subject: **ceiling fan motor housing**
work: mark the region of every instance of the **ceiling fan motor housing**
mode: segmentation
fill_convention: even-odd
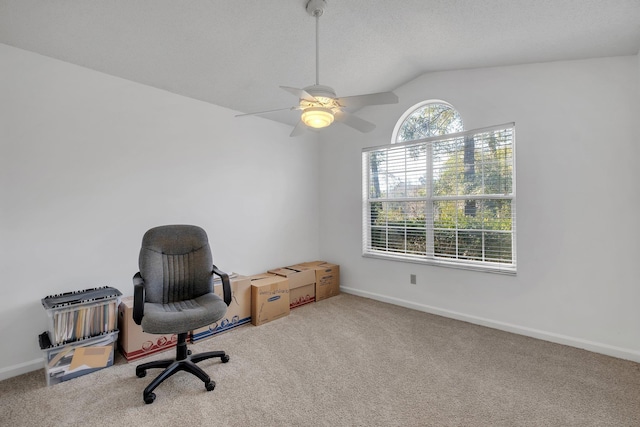
[[[322,85],[313,85],[303,88],[307,93],[315,97],[336,98],[336,94],[334,90],[330,87]]]

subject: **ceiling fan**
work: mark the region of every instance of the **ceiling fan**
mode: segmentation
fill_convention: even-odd
[[[290,136],[296,136],[302,133],[308,127],[318,129],[331,125],[334,121],[340,122],[361,132],[369,132],[376,128],[374,124],[352,114],[344,109],[357,109],[364,106],[370,105],[393,104],[398,102],[398,97],[392,92],[385,92],[343,97],[338,98],[334,90],[330,86],[319,85],[319,18],[323,13],[326,6],[326,0],[309,0],[306,6],[307,12],[316,19],[316,84],[301,89],[285,86],[279,86],[299,98],[298,105],[291,107],[237,115],[236,117],[260,114],[286,110],[302,110],[301,119],[292,131]]]

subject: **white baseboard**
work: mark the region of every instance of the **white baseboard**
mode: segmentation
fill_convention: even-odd
[[[0,369],[0,381],[16,376],[43,368],[44,366],[44,362],[42,358],[38,358],[33,360],[10,366]]]
[[[640,362],[640,352],[633,350],[554,333],[521,326],[489,319],[431,306],[408,301],[402,299],[379,294],[348,287],[340,286],[341,291],[347,293],[429,313],[509,332],[582,349],[618,358],[636,362]]]

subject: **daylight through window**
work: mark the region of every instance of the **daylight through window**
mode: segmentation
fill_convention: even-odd
[[[363,150],[363,255],[505,273],[516,273],[515,235],[515,126],[511,124],[469,131],[462,131],[462,122],[458,113],[448,104],[423,104],[406,117],[397,131],[397,143]]]

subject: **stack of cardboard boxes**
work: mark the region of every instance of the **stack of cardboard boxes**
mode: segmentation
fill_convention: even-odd
[[[315,272],[309,269],[295,269],[292,267],[285,267],[267,271],[269,273],[288,279],[289,295],[289,305],[291,309],[296,308],[302,305],[310,303],[315,301]]]
[[[322,261],[313,261],[269,270],[268,272],[250,276],[231,274],[230,278],[232,294],[232,300],[223,319],[214,324],[192,331],[190,337],[193,343],[233,329],[250,322],[254,325],[258,326],[289,315],[291,309],[339,294],[339,265],[329,263]],[[129,362],[176,346],[177,337],[173,335],[169,336],[156,335],[143,332],[140,326],[134,323],[132,316],[133,304],[133,297],[124,297],[119,309],[120,350]],[[215,292],[222,297],[222,286],[219,280],[213,283]]]
[[[312,271],[316,274],[314,278],[315,284],[315,301],[320,301],[339,294],[340,289],[339,274],[339,265],[329,263],[322,261],[315,261],[295,265],[287,268],[296,271]]]

